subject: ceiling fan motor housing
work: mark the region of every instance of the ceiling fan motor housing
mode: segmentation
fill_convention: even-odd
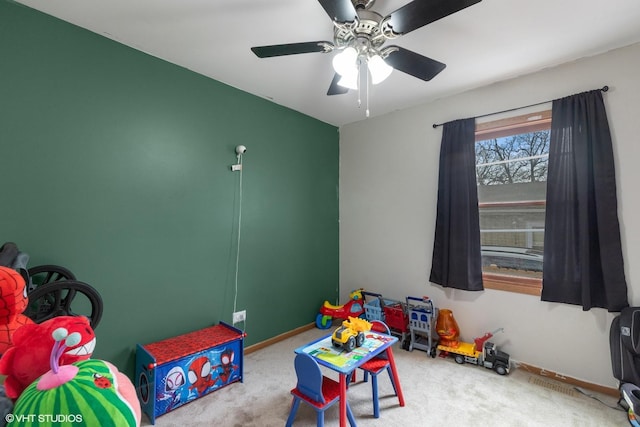
[[[348,23],[339,25],[335,24],[334,37],[334,44],[339,49],[351,46],[355,48],[360,53],[364,53],[381,47],[387,39],[383,33],[381,23],[383,19],[381,15],[375,12],[367,10],[358,10],[358,19],[352,23]]]
[[[355,9],[357,10],[360,9],[369,9],[375,2],[375,0],[351,0]]]

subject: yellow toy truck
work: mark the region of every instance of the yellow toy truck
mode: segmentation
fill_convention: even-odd
[[[457,347],[451,347],[438,344],[437,348],[444,355],[452,354],[457,363],[462,364],[466,362],[482,366],[488,369],[492,369],[500,375],[508,374],[510,369],[510,355],[497,349],[496,345],[488,341],[496,332],[503,331],[503,327],[494,331],[486,333],[484,336],[474,339],[474,343],[460,342]]]
[[[342,347],[345,351],[349,352],[353,351],[356,347],[360,347],[363,343],[365,339],[365,335],[364,332],[371,330],[372,325],[367,320],[355,317],[348,317],[348,319],[343,321],[341,326],[335,330],[332,336],[332,344],[336,347]]]

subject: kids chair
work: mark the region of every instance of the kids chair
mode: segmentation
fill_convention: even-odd
[[[291,392],[293,399],[290,413],[286,423],[286,427],[291,427],[301,400],[310,405],[317,412],[317,427],[324,427],[324,411],[339,401],[340,389],[338,382],[323,375],[317,362],[309,355],[305,353],[301,353],[296,355],[294,363],[298,381],[296,388],[292,389]],[[347,415],[349,422],[352,427],[356,426],[350,406],[347,401]]]
[[[379,407],[378,384],[378,375],[386,370],[388,374],[395,393],[397,396],[397,391],[390,365],[385,352],[381,354],[366,362],[360,367],[364,372],[363,382],[368,382],[368,377],[371,373],[372,383],[372,391],[373,399],[374,417],[378,419],[380,414]],[[377,320],[372,320],[372,330],[390,335],[390,329],[384,322]],[[348,377],[347,382],[349,383],[350,379]]]

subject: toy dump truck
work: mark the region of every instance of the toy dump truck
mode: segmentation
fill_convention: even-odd
[[[488,340],[496,333],[504,329],[500,328],[495,331],[488,333],[481,337],[474,339],[474,343],[460,342],[457,347],[438,345],[437,349],[441,351],[441,354],[452,354],[457,363],[462,364],[466,362],[486,367],[484,368],[493,369],[497,374],[504,375],[510,372],[510,355],[497,349],[496,345]]]
[[[342,325],[335,330],[332,336],[332,344],[336,347],[342,347],[345,351],[350,352],[362,345],[365,339],[365,332],[370,330],[372,326],[371,323],[364,319],[353,317],[348,317],[348,320],[343,321]]]

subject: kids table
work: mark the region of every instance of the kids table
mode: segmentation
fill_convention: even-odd
[[[397,337],[369,330],[362,345],[347,353],[343,349],[333,347],[330,334],[298,348],[293,351],[297,353],[306,353],[312,356],[317,363],[339,373],[340,395],[340,427],[347,427],[346,403],[347,399],[347,386],[346,379],[349,374],[377,355],[386,351],[396,386],[400,406],[404,406],[405,404],[392,350],[392,345],[398,341]]]

